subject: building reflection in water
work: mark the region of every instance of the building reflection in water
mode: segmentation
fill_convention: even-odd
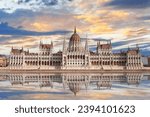
[[[36,74],[38,73],[26,74],[17,74],[19,73],[13,74],[15,73],[11,74],[1,74],[0,77],[0,81],[2,81],[6,80],[10,82],[12,86],[17,85],[24,86],[24,87],[30,84],[31,83],[38,85],[41,88],[45,87],[56,88],[54,84],[55,82],[60,84],[65,90],[68,89],[75,95],[81,90],[88,90],[88,86],[93,85],[98,88],[97,89],[97,90],[110,89],[112,88],[113,84],[118,83],[123,83],[127,85],[133,85],[138,86],[142,80],[149,80],[149,77],[142,77],[145,76],[141,73],[104,73],[94,74],[86,73],[88,74],[83,73],[79,74],[64,73],[60,74],[48,74],[42,73]],[[146,78],[148,79],[145,79]]]

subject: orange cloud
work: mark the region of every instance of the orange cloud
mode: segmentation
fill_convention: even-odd
[[[50,25],[45,22],[35,22],[31,24],[31,25],[34,30],[44,32],[42,31],[47,31],[51,30],[51,27],[49,26]]]
[[[109,19],[111,21],[116,21],[125,20],[129,17],[129,13],[124,11],[121,11],[117,10],[119,11],[114,11],[108,12],[108,13],[105,18],[105,19]]]
[[[42,31],[47,31],[62,30],[70,30],[74,28],[75,24],[78,24],[78,20],[77,22],[75,18],[73,15],[68,14],[54,15],[55,16],[45,13],[41,14],[40,15],[28,20],[28,19],[21,24],[24,28],[28,30],[39,31],[44,32]]]
[[[102,23],[98,24],[97,22],[97,24],[90,26],[89,29],[90,32],[96,34],[100,34],[109,33],[115,30],[113,29],[106,23]]]
[[[102,10],[100,9],[98,10],[92,11],[76,16],[76,19],[81,21],[83,23],[89,27],[85,29],[91,32],[92,33],[96,34],[107,33],[111,33],[117,29],[113,28],[113,23],[118,22],[120,21],[129,19],[130,13],[127,12],[122,10],[111,10],[111,11],[107,9]],[[85,30],[84,28],[83,30]]]
[[[149,30],[145,28],[139,28],[135,27],[137,28],[127,28],[123,29],[123,33],[126,37],[130,38],[128,37],[135,37],[145,35],[150,32],[150,30]]]
[[[126,20],[130,18],[133,18],[133,15],[130,15],[130,13],[122,10],[110,10],[104,9],[106,10],[96,10],[94,14],[94,11],[93,14],[99,16],[101,20],[109,23],[112,23],[116,21]]]
[[[124,11],[112,11],[111,14],[113,17],[122,18],[127,18],[129,15],[129,13]]]
[[[89,27],[85,29],[91,33],[97,34],[106,33],[113,31],[113,30],[109,24],[101,19],[99,16],[87,14],[86,15],[85,14],[81,15],[80,15],[76,17],[78,19],[84,22],[84,23]]]
[[[85,22],[90,23],[97,23],[102,22],[100,18],[99,17],[99,16],[88,14],[84,14],[76,16],[77,19],[82,20]]]
[[[56,35],[54,36],[38,36],[34,37],[36,36],[21,37],[17,39],[13,38],[12,39],[7,41],[3,43],[3,46],[8,47],[14,46],[15,47],[23,47],[21,46],[26,47],[33,47],[31,46],[36,45],[37,49],[38,47],[38,43],[39,45],[40,41],[43,41],[43,43],[51,43],[52,40],[53,42],[61,38],[61,35]]]

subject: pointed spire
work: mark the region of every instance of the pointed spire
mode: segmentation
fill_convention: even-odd
[[[136,46],[137,52],[141,51],[140,50],[139,45],[137,43]]]
[[[40,40],[39,48],[43,47],[42,46],[42,41]]]
[[[53,41],[51,41],[51,45],[53,48]]]
[[[42,45],[42,41],[40,39],[40,45]]]
[[[64,37],[63,47],[63,51],[66,51],[66,38]]]
[[[13,50],[13,46],[12,45],[11,52]]]
[[[88,39],[86,34],[86,37],[85,48],[86,51],[89,51],[88,43]]]
[[[136,48],[139,49],[139,45],[137,44],[136,43]]]
[[[23,52],[23,45],[21,51]]]
[[[100,45],[100,39],[99,41],[99,47]]]
[[[74,28],[74,33],[76,33],[76,25]]]
[[[130,50],[129,44],[128,46],[128,50]]]

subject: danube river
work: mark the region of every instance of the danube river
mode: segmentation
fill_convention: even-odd
[[[71,100],[85,99],[92,100],[113,100],[122,99],[120,100],[129,99],[138,99],[142,100],[146,99],[150,99],[150,74],[146,73],[133,72],[127,73],[129,72],[112,73],[108,72],[108,73],[74,73],[47,73],[42,72],[34,73],[35,72],[29,73],[21,73],[13,72],[7,73],[1,72],[0,75],[0,99],[3,100],[34,100],[38,99],[43,100]]]

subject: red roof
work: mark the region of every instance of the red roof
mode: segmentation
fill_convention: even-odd
[[[10,51],[14,54],[21,54],[23,51],[23,49],[13,49]]]
[[[50,44],[41,44],[40,47],[44,49],[51,49],[53,46]]]
[[[98,46],[102,49],[108,49],[112,48],[111,45],[112,44],[102,44]]]
[[[131,55],[137,55],[138,54],[138,50],[128,50],[128,52],[127,53]]]

